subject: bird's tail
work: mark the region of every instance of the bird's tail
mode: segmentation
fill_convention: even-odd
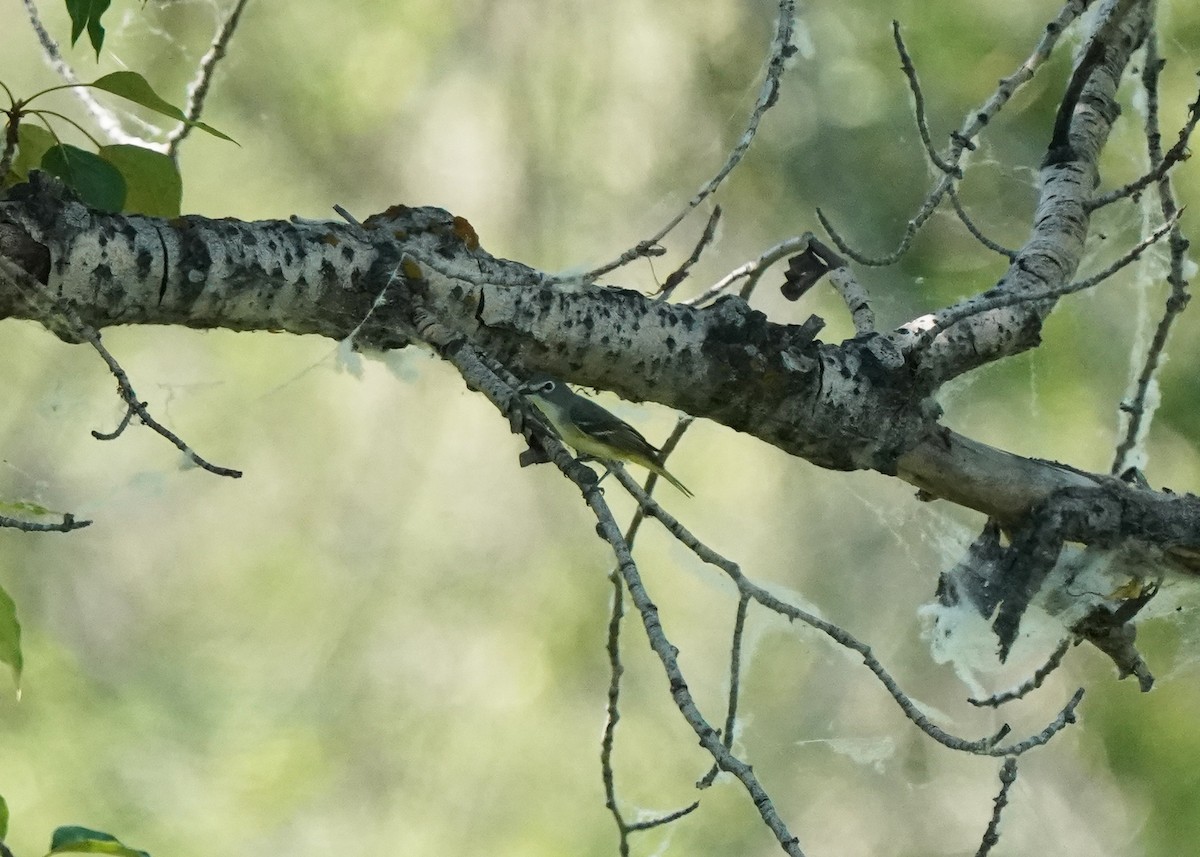
[[[648,468],[666,480],[687,497],[694,497],[693,493],[686,486],[670,473],[660,464],[656,462]]]

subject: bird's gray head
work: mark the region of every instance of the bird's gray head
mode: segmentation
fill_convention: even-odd
[[[518,392],[525,395],[532,395],[549,396],[562,387],[562,382],[546,373],[534,373],[518,387]]]

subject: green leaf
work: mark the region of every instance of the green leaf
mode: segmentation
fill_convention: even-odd
[[[9,812],[7,804],[2,795],[0,795],[0,840],[2,840],[7,836],[7,832],[9,816]]]
[[[36,518],[49,516],[62,517],[63,513],[52,510],[32,501],[22,500],[0,500],[0,514],[12,517]]]
[[[73,47],[85,28],[88,32],[90,41],[95,51],[98,59],[105,35],[105,31],[100,22],[101,17],[107,10],[110,5],[111,0],[66,0],[66,6],[72,22],[71,43]]]
[[[84,202],[95,208],[118,213],[123,207],[126,193],[125,182],[119,170],[97,155],[69,144],[62,144],[48,149],[42,160],[41,167],[48,172],[60,178],[76,191]]]
[[[180,109],[160,97],[152,88],[142,75],[131,71],[121,71],[108,74],[87,85],[117,95],[156,112],[198,128],[227,141],[237,143],[233,139],[202,122],[195,122],[188,120]]]
[[[78,853],[97,853],[119,855],[123,857],[149,857],[149,853],[126,846],[110,834],[78,826],[64,826],[55,830],[52,838],[50,854],[73,852]]]
[[[53,135],[46,129],[38,125],[27,122],[23,122],[18,129],[18,151],[12,165],[12,170],[19,182],[27,179],[29,171],[39,166],[46,151],[58,143]]]
[[[6,663],[12,670],[15,683],[19,690],[21,674],[23,669],[23,657],[20,644],[21,628],[16,616],[15,603],[4,589],[0,587],[0,663]],[[7,823],[7,808],[0,797],[0,840],[4,835],[3,829]]]
[[[126,191],[123,212],[168,218],[180,216],[182,181],[175,162],[165,154],[142,147],[122,144],[102,147],[98,153],[100,157],[118,169],[125,180]]]

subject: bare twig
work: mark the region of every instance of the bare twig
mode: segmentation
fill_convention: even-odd
[[[667,825],[686,816],[699,807],[700,801],[694,802],[673,812],[631,824],[627,828],[629,832],[639,832]]]
[[[1182,210],[1170,220],[1153,231],[1129,251],[1100,272],[1088,278],[1071,282],[1055,288],[1029,292],[1015,292],[1005,293],[992,298],[973,298],[938,314],[935,323],[921,333],[921,343],[928,345],[941,333],[960,321],[985,312],[1026,303],[1057,299],[1096,286],[1135,261],[1151,246],[1158,242],[1175,228]]]
[[[609,574],[614,590],[606,643],[606,649],[610,666],[610,678],[601,751],[602,780],[605,788],[606,804],[618,828],[619,840],[619,853],[624,857],[629,854],[629,834],[667,824],[689,814],[699,806],[699,800],[677,811],[644,822],[632,823],[626,821],[617,801],[612,757],[615,744],[615,730],[620,718],[619,704],[621,680],[624,671],[619,646],[624,608],[624,582],[618,567]],[[660,450],[660,460],[664,462],[677,445],[692,422],[692,418],[685,416],[679,419],[674,430]],[[623,537],[630,550],[646,516],[646,509],[639,504]],[[658,475],[650,472],[642,488],[647,496],[651,495],[659,479]]]
[[[579,465],[555,436],[543,438],[543,446],[550,459],[562,473],[579,487],[588,506],[596,517],[598,534],[609,543],[617,559],[618,572],[641,619],[652,649],[659,659],[668,680],[676,707],[721,769],[730,773],[742,783],[759,814],[784,851],[792,857],[804,857],[798,840],[790,831],[750,766],[724,747],[717,729],[711,726],[697,706],[679,664],[677,650],[667,637],[658,618],[658,609],[646,589],[627,542],[596,484],[581,477]],[[470,386],[479,390],[515,423],[520,422],[524,404],[514,390],[491,371],[468,343],[454,339],[439,348],[443,356],[456,367]],[[621,467],[615,465],[611,471],[637,496],[649,515],[665,514]]]
[[[62,517],[62,521],[57,523],[38,523],[4,516],[0,516],[0,528],[11,528],[29,532],[68,532],[89,526],[93,521],[87,520],[76,520],[72,514],[66,512]]]
[[[702,543],[676,519],[655,503],[652,510],[647,509],[676,539],[703,561],[720,569],[734,582],[740,593],[790,620],[802,622],[830,637],[839,645],[858,653],[867,667],[877,678],[911,722],[943,746],[971,754],[991,756],[1019,755],[1034,747],[1043,745],[1063,728],[1074,721],[1074,711],[1084,695],[1081,688],[1064,707],[1057,719],[1042,730],[1015,744],[999,745],[1011,730],[1006,724],[994,734],[981,739],[969,740],[948,733],[932,722],[903,690],[867,645],[844,629],[780,599],[745,576],[738,565]],[[622,469],[614,469],[614,473],[626,488],[641,501],[639,485]]]
[[[982,839],[980,846],[976,853],[976,857],[986,857],[995,845],[999,843],[999,825],[1002,813],[1008,802],[1008,793],[1017,776],[1017,760],[1014,756],[1005,759],[999,775],[1001,786],[997,795],[994,799],[994,806],[990,821]]]
[[[943,160],[935,150],[929,130],[924,97],[914,65],[901,35],[899,21],[893,19],[892,24],[894,42],[902,64],[902,68],[914,99],[914,111],[918,129],[928,158],[942,173],[961,179],[962,175],[961,168]]]
[[[10,259],[0,256],[0,276],[12,284],[30,305],[38,308],[47,327],[75,342],[88,342],[101,357],[116,380],[118,390],[128,409],[118,428],[113,433],[91,432],[98,441],[107,441],[120,435],[134,415],[153,431],[165,438],[198,467],[222,477],[240,478],[241,471],[215,465],[203,459],[176,435],[151,416],[144,403],[140,402],[124,369],[100,340],[100,332],[80,318],[78,312],[47,293],[43,286]]]
[[[616,795],[615,772],[612,760],[615,744],[616,728],[621,716],[619,707],[621,683],[624,669],[620,654],[621,631],[624,614],[624,583],[617,568],[609,574],[613,587],[613,598],[606,639],[606,650],[609,660],[610,676],[601,749],[601,768],[607,806],[618,828],[618,850],[621,857],[629,855],[629,834],[670,823],[689,814],[699,806],[699,800],[677,811],[647,821],[632,823],[627,821],[620,809]],[[674,448],[692,421],[690,416],[680,420],[661,451],[663,461]],[[625,541],[631,548],[645,516],[643,508],[639,505],[625,533]],[[648,495],[652,490],[658,475],[651,473],[645,487]]]
[[[614,767],[612,761],[617,726],[620,719],[620,699],[621,679],[624,672],[619,646],[622,620],[624,616],[624,584],[619,574],[615,569],[610,575],[613,591],[606,645],[609,662],[610,676],[601,746],[601,772],[607,807],[618,829],[619,840],[618,849],[621,857],[628,857],[629,851],[628,831],[629,827],[617,802]]]
[[[149,412],[144,403],[139,401],[125,371],[102,343],[98,332],[90,326],[81,323],[79,330],[85,341],[89,342],[105,362],[118,383],[118,391],[128,407],[127,416],[122,420],[121,428],[127,425],[132,415],[136,415],[141,422],[155,432],[166,439],[182,452],[188,460],[197,466],[213,474],[233,478],[239,478],[243,475],[241,471],[213,464],[200,456],[179,437],[156,420]],[[104,434],[93,430],[93,436],[101,440],[114,438],[122,432],[119,428],[115,433]]]
[[[237,0],[215,36],[209,49],[201,60],[195,78],[189,86],[187,103],[183,111],[188,121],[180,124],[167,137],[167,154],[172,157],[176,156],[179,146],[191,131],[194,123],[200,119],[216,67],[226,54],[227,48],[236,30],[247,0]]]
[[[610,680],[601,750],[601,767],[607,807],[612,815],[618,830],[618,853],[623,857],[628,857],[630,850],[630,834],[666,825],[686,816],[699,807],[699,801],[694,801],[687,806],[673,812],[638,822],[627,822],[619,806],[616,793],[614,768],[612,758],[615,745],[616,727],[620,719],[619,705],[621,678],[624,671],[619,652],[620,629],[624,613],[624,583],[618,571],[614,570],[610,576],[614,591],[606,644],[610,665]]]
[[[606,649],[610,666],[610,678],[601,751],[602,780],[605,788],[606,804],[618,828],[619,840],[619,853],[624,857],[629,854],[629,834],[668,824],[689,814],[699,806],[699,800],[676,811],[647,821],[632,823],[626,821],[617,801],[612,757],[615,744],[615,730],[620,718],[619,702],[621,679],[624,669],[620,656],[619,644],[624,613],[624,584],[617,568],[610,575],[614,590],[606,643]],[[674,450],[694,420],[685,414],[679,418],[674,429],[660,449],[660,461],[664,462]],[[631,550],[642,523],[646,520],[646,509],[639,504],[625,533],[625,540]],[[651,471],[642,489],[648,497],[652,493],[659,479],[658,475]]]
[[[211,464],[197,454],[176,435],[152,417],[144,404],[139,401],[126,373],[113,356],[100,341],[100,333],[93,327],[85,323],[74,308],[57,300],[23,269],[4,256],[0,256],[0,277],[10,282],[28,303],[40,312],[47,327],[76,342],[89,342],[100,355],[118,382],[118,390],[128,409],[117,431],[109,433],[92,432],[97,439],[113,439],[121,433],[135,415],[146,425],[174,445],[199,467],[217,475],[238,478],[243,474],[239,471]]]
[[[762,276],[769,267],[808,246],[811,232],[804,235],[788,239],[766,250],[756,259],[747,262],[731,271],[699,295],[680,303],[700,307],[729,290],[733,284],[742,279],[747,280],[740,291],[741,298],[748,299]]]
[[[860,264],[877,267],[893,264],[907,252],[920,229],[933,213],[960,173],[965,152],[975,149],[974,140],[1020,89],[1032,79],[1040,67],[1048,60],[1064,30],[1087,8],[1089,0],[1067,0],[1055,19],[1047,25],[1041,39],[1029,57],[1011,74],[1000,81],[997,90],[976,110],[969,112],[960,129],[952,134],[948,151],[938,162],[944,173],[924,199],[916,214],[909,221],[895,250],[883,256],[872,257],[852,248],[818,208],[818,218],[840,251]]]
[[[656,297],[655,301],[665,301],[669,299],[674,291],[688,276],[691,268],[698,262],[704,250],[711,244],[715,237],[716,231],[722,212],[721,206],[717,205],[713,210],[700,237],[691,254],[680,266],[667,277],[660,292]]]
[[[723,744],[731,751],[735,734],[740,693],[740,682],[742,651],[745,626],[750,600],[747,594],[743,593],[739,597],[730,649],[730,657],[729,690],[726,719],[722,735]],[[703,789],[712,785],[720,770],[714,765],[709,771],[697,784],[698,788]]]
[[[1170,257],[1167,279],[1170,291],[1138,376],[1133,385],[1133,395],[1121,403],[1120,410],[1125,416],[1124,434],[1115,451],[1111,472],[1117,474],[1124,471],[1149,430],[1150,418],[1147,403],[1152,385],[1160,367],[1168,338],[1176,320],[1190,302],[1190,295],[1184,271],[1189,243],[1178,227],[1179,208],[1167,169],[1163,168],[1157,178],[1156,186],[1161,214],[1172,225],[1168,242]],[[1168,157],[1162,156],[1158,117],[1158,78],[1164,62],[1157,54],[1157,34],[1151,31],[1146,40],[1146,57],[1142,74],[1142,85],[1147,97],[1145,136],[1147,140],[1148,158],[1152,167],[1165,167]],[[1188,139],[1200,114],[1200,96],[1190,107],[1189,119],[1173,151]]]
[[[779,0],[776,30],[772,41],[765,79],[745,130],[719,170],[688,202],[683,209],[656,233],[627,250],[615,259],[580,276],[569,278],[588,284],[609,272],[647,255],[689,214],[705,201],[723,182],[742,159],[756,135],[763,116],[777,102],[781,80],[788,60],[797,51],[792,42],[795,23],[795,0]]]
[[[1189,118],[1180,131],[1179,140],[1164,154],[1160,153],[1160,159],[1151,170],[1134,181],[1101,195],[1096,196],[1088,202],[1087,209],[1093,211],[1117,201],[1134,196],[1146,188],[1161,181],[1176,165],[1187,159],[1190,155],[1189,145],[1191,135],[1200,119],[1200,99],[1189,106]],[[1148,140],[1159,135],[1155,134],[1147,134]],[[1146,77],[1146,69],[1142,78]]]
[[[949,188],[948,196],[959,220],[973,237],[988,249],[1006,257],[1011,262],[1017,258],[1017,251],[1004,247],[988,238],[969,216],[965,210],[956,189],[953,185]]]
[[[124,416],[115,429],[111,432],[101,432],[97,430],[92,430],[91,434],[95,439],[107,441],[116,439],[122,434],[131,423],[133,418],[136,414],[135,410],[127,407],[126,412]],[[144,407],[147,403],[141,403]]]
[[[652,649],[658,657],[667,676],[675,704],[704,747],[714,758],[718,766],[738,779],[746,790],[761,817],[784,851],[793,857],[804,857],[799,842],[779,815],[773,801],[764,789],[750,766],[727,749],[720,739],[718,731],[709,724],[696,705],[678,661],[677,650],[666,636],[658,617],[658,609],[644,586],[638,569],[600,492],[592,489],[585,494],[586,501],[597,517],[599,531],[617,554],[620,572],[632,600],[640,615]]]
[[[969,703],[978,707],[997,707],[1008,702],[1022,698],[1032,691],[1041,687],[1045,681],[1061,664],[1066,654],[1074,644],[1075,640],[1069,637],[1063,640],[1043,665],[1027,680],[1015,688],[984,698],[968,698]]]

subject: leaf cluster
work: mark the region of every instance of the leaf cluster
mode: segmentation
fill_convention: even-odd
[[[76,123],[56,111],[29,108],[31,102],[49,93],[74,87],[89,87],[113,94],[153,111],[231,142],[232,138],[202,122],[189,120],[179,108],[159,96],[141,74],[130,71],[120,71],[105,75],[93,82],[52,87],[24,99],[17,99],[1,81],[10,105],[0,110],[7,117],[3,155],[0,159],[0,189],[25,181],[32,169],[42,169],[56,176],[77,192],[85,203],[100,210],[168,217],[179,216],[182,194],[182,182],[175,159],[165,153],[146,147],[126,144],[102,145]],[[95,152],[62,142],[49,121],[56,118],[78,127],[96,146]],[[24,121],[30,115],[42,121],[44,126]]]

